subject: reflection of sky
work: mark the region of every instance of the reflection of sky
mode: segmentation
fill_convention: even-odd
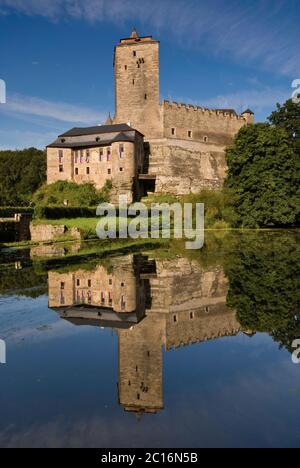
[[[248,446],[300,446],[300,423],[298,413],[300,396],[299,373],[300,366],[293,365],[289,354],[283,350],[266,335],[260,334],[250,338],[243,335],[195,345],[164,353],[164,411],[156,415],[145,415],[139,424],[133,414],[126,414],[118,404],[117,384],[118,380],[118,350],[116,334],[108,330],[85,327],[76,327],[58,318],[57,314],[47,308],[47,298],[31,299],[10,297],[0,299],[0,338],[7,337],[8,347],[7,366],[0,366],[0,446],[101,446],[114,447],[149,446],[153,447]]]

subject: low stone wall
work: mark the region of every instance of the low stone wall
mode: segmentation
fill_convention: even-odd
[[[52,241],[59,237],[64,235],[66,231],[66,226],[62,225],[48,225],[44,224],[38,225],[31,223],[30,228],[31,237],[31,241],[36,242],[43,242]]]
[[[69,229],[64,225],[54,225],[40,224],[36,225],[31,222],[30,227],[31,241],[40,243],[45,242],[49,242],[54,241],[58,238],[68,233],[74,240],[81,241],[81,234],[78,228],[73,228]]]

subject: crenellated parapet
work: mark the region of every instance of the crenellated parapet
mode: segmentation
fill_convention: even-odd
[[[185,110],[188,112],[196,112],[200,114],[209,118],[212,117],[217,117],[221,119],[228,119],[240,121],[244,123],[247,121],[242,115],[238,115],[235,110],[231,109],[211,109],[191,104],[181,103],[174,101],[164,100],[162,105],[164,110],[168,110],[172,109],[177,110]]]

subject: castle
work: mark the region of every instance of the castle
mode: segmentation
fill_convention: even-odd
[[[59,136],[56,141],[47,147],[47,179],[49,184],[60,180],[73,181],[77,183],[92,182],[99,188],[103,187],[106,180],[111,180],[113,186],[112,198],[116,199],[119,194],[127,194],[130,201],[139,198],[149,192],[179,194],[198,193],[203,188],[218,189],[222,187],[226,173],[225,148],[232,143],[236,134],[243,126],[254,122],[254,113],[248,109],[240,116],[232,109],[212,109],[166,101],[160,102],[160,92],[159,41],[154,40],[152,36],[140,37],[135,29],[129,38],[121,39],[114,52],[115,96],[115,116],[107,120],[106,125],[88,128],[75,128]]]
[[[118,382],[119,402],[127,412],[139,413],[154,413],[164,408],[163,395],[163,347],[166,351],[228,336],[234,336],[241,332],[251,336],[251,332],[243,329],[237,318],[235,310],[229,308],[226,303],[228,288],[228,282],[221,267],[202,268],[198,263],[184,258],[156,260],[143,256],[128,255],[124,257],[114,257],[107,263],[97,265],[93,271],[81,269],[69,272],[49,271],[48,276],[49,298],[49,307],[55,310],[61,318],[77,326],[88,325],[114,329],[118,337],[119,378]]]

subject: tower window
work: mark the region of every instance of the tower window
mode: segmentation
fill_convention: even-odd
[[[90,173],[90,169],[88,166],[86,169],[86,174],[89,175]]]
[[[133,51],[133,56],[136,57],[136,51]]]
[[[144,97],[145,97],[145,99],[146,101],[148,97],[146,93]]]
[[[64,290],[65,288],[65,284],[63,281],[61,284],[61,290]]]
[[[133,85],[135,85],[135,79],[133,79]]]
[[[111,175],[111,169],[108,169],[108,174]]]
[[[127,69],[127,65],[125,65],[125,72]]]
[[[174,323],[177,323],[178,319],[177,320],[177,315],[174,315],[173,318]]]
[[[63,165],[60,165],[59,168],[59,172],[62,173],[64,172],[64,169]]]
[[[120,172],[123,172],[123,168],[120,168]]]
[[[88,287],[90,288],[92,285],[92,281],[90,280],[88,280]]]
[[[192,131],[188,131],[188,137],[191,138],[192,138]]]
[[[193,320],[194,318],[194,314],[192,311],[190,314],[190,319]]]
[[[176,133],[176,129],[174,128],[171,129],[171,133],[174,137]]]
[[[204,136],[203,140],[206,144],[208,141],[208,137],[206,136]]]
[[[78,175],[79,173],[79,172],[78,168],[75,168],[75,175]]]

